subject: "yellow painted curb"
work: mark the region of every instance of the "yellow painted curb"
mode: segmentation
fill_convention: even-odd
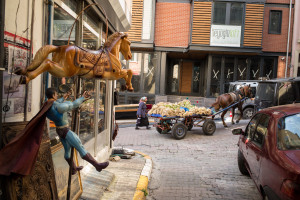
[[[146,199],[147,191],[148,184],[149,180],[147,176],[141,175],[138,181],[135,194],[134,195],[133,200],[144,200]],[[136,151],[134,152],[137,153],[143,156],[144,156],[145,159],[150,159],[151,161],[151,157],[143,153]]]

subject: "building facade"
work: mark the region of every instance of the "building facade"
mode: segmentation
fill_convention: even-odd
[[[83,0],[51,0],[43,1],[25,0],[20,1],[16,0],[8,1],[2,0],[1,5],[1,21],[0,25],[1,33],[1,64],[1,95],[0,148],[21,131],[30,120],[37,114],[45,100],[45,89],[49,87],[55,87],[62,96],[62,86],[67,86],[73,90],[70,101],[75,99],[74,90],[79,89],[78,93],[88,90],[92,94],[91,98],[83,103],[76,118],[73,113],[69,113],[70,119],[70,124],[77,124],[73,127],[87,150],[101,162],[108,159],[113,145],[112,137],[113,127],[113,97],[114,81],[97,79],[89,80],[74,77],[68,78],[58,78],[45,73],[32,80],[28,85],[19,85],[20,77],[12,73],[15,67],[26,68],[37,51],[44,45],[51,44],[58,46],[69,44],[93,50],[97,50],[105,42],[105,38],[115,32],[125,32],[130,28],[131,18],[131,0],[99,1]],[[10,180],[14,186],[13,191],[4,191],[1,179],[0,184],[1,188],[0,199],[38,199],[66,199],[68,182],[68,165],[64,158],[64,148],[56,133],[54,123],[48,120],[40,150],[43,155],[39,154],[34,171],[32,176],[40,178],[34,187],[30,176],[25,177],[21,182],[23,186],[18,185],[16,180]],[[71,199],[77,198],[82,194],[81,178],[78,174],[72,177],[72,186]],[[77,164],[85,166],[87,162],[83,160],[75,153]],[[80,176],[85,176],[88,171],[83,171]],[[46,196],[30,197],[31,194]],[[47,156],[46,162],[39,162]],[[73,117],[77,123],[71,123]],[[20,190],[19,194],[14,194],[16,190]],[[92,4],[89,8],[83,11],[83,9]],[[36,189],[41,191],[31,192]],[[53,177],[50,176],[53,169]],[[50,184],[50,194],[48,189]]]
[[[193,103],[208,106],[212,99],[228,91],[229,82],[239,80],[256,80],[262,77],[270,78],[284,77],[287,49],[287,39],[289,23],[289,0],[231,0],[168,0],[146,1],[133,0],[132,11],[132,25],[129,31],[134,59],[128,62],[124,63],[124,67],[133,69],[136,82],[134,93],[121,93],[121,103],[137,103],[140,96],[147,95],[151,103],[162,100],[173,101],[189,98]],[[291,51],[291,36],[288,54],[289,56]],[[290,14],[293,20],[293,7]],[[291,21],[290,32],[294,27]]]

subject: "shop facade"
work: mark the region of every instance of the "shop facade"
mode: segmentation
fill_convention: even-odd
[[[52,44],[58,46],[69,44],[96,51],[105,41],[106,37],[115,32],[124,32],[130,28],[131,14],[131,0],[113,1],[115,3],[98,1],[61,0],[35,1],[15,1],[1,1],[5,8],[5,15],[1,15],[4,22],[1,26],[3,33],[4,55],[1,51],[4,65],[0,81],[3,86],[1,96],[2,101],[1,126],[1,145],[3,146],[22,130],[31,118],[36,115],[45,100],[45,89],[51,87],[57,88],[60,97],[66,91],[62,88],[70,88],[73,92],[68,100],[72,101],[76,99],[74,92],[81,94],[85,91],[89,91],[91,95],[90,99],[84,102],[80,108],[75,118],[73,112],[69,113],[69,123],[78,135],[87,151],[101,162],[107,160],[113,146],[112,135],[114,114],[113,105],[113,93],[115,85],[115,81],[99,79],[85,79],[80,77],[58,78],[46,73],[39,76],[26,85],[19,85],[19,77],[11,72],[16,67],[26,67],[30,61],[30,57],[36,53],[39,48],[47,44]],[[34,169],[41,169],[23,180],[19,186],[20,178],[10,180],[14,188],[24,192],[14,194],[9,189],[1,190],[0,194],[13,199],[25,198],[32,199],[65,199],[67,194],[68,178],[68,165],[64,158],[64,149],[55,130],[54,122],[48,121],[43,138],[41,150],[46,155],[42,156],[40,152]],[[82,193],[81,177],[86,175],[87,171],[72,177],[71,199],[77,199]],[[28,186],[28,184],[39,184],[30,182],[36,176],[47,179],[51,182],[40,183],[40,186]],[[87,162],[83,160],[75,153],[75,159],[78,165],[86,166]],[[94,3],[98,4],[85,10],[80,18],[78,16],[83,9]],[[44,197],[38,195],[44,192]],[[37,195],[33,197],[27,196],[33,194]]]
[[[230,1],[212,0],[207,1],[201,0],[187,1],[189,0],[173,1],[160,0],[156,1],[143,1],[133,0],[132,10],[134,14],[131,29],[129,30],[133,53],[146,54],[154,54],[157,59],[155,67],[155,95],[149,93],[150,99],[149,103],[154,103],[160,101],[176,101],[188,98],[195,104],[201,104],[209,107],[211,102],[216,97],[228,91],[229,82],[240,80],[257,80],[263,77],[267,79],[284,77],[285,66],[289,59],[285,60],[287,48],[287,38],[289,18],[289,1],[258,0],[254,2],[249,0]],[[122,101],[119,103],[138,103],[137,98],[125,98],[131,96],[142,96],[146,94],[135,89],[132,94],[120,93]],[[132,67],[131,60],[123,66],[128,68]],[[147,61],[141,57],[141,67]],[[142,81],[147,81],[140,76],[136,76]],[[290,14],[293,18],[293,8]],[[290,56],[291,47],[288,53]]]

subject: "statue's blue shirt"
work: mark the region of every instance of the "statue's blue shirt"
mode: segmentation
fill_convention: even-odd
[[[84,99],[84,97],[81,97],[72,102],[68,101],[65,101],[64,103],[64,98],[61,98],[55,101],[52,106],[49,110],[47,114],[47,118],[48,118],[54,122],[57,127],[59,126],[63,126],[68,125],[68,119],[67,112],[72,110],[75,108],[79,107],[80,104],[83,103]]]

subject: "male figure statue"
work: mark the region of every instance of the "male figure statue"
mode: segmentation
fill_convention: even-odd
[[[49,101],[54,101],[51,107],[48,111],[46,116],[55,123],[56,127],[56,131],[59,136],[62,143],[64,147],[65,152],[64,156],[69,165],[73,162],[72,174],[76,174],[76,172],[81,170],[84,167],[80,166],[76,167],[75,163],[70,159],[71,151],[71,147],[74,147],[79,153],[82,159],[86,160],[94,166],[99,173],[101,170],[106,168],[109,164],[108,162],[100,163],[97,162],[90,153],[87,152],[83,146],[78,136],[72,131],[69,128],[67,112],[72,110],[80,106],[86,98],[90,97],[89,96],[88,92],[84,92],[81,97],[72,102],[68,101],[63,101],[68,97],[67,93],[63,98],[57,99],[58,95],[55,88],[48,88],[46,91],[46,95]]]

